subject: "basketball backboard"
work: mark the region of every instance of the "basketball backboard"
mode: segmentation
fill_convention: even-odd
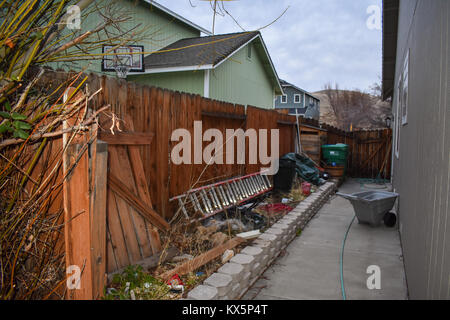
[[[122,46],[118,47],[110,45],[104,45],[102,48],[102,53],[106,55],[104,55],[102,61],[102,71],[107,71],[117,72],[118,76],[125,79],[127,72],[144,72],[145,68],[143,58],[144,46],[136,45],[132,45]]]

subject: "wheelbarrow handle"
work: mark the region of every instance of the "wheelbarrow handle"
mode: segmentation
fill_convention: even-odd
[[[349,194],[345,194],[343,193],[337,192],[336,195],[343,197],[343,198],[351,200],[352,199],[357,199],[357,197]]]

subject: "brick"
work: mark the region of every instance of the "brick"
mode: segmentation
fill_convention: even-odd
[[[262,266],[260,262],[255,262],[257,263],[253,263],[251,266],[252,275],[257,274],[258,276],[260,271],[262,267]]]
[[[283,218],[273,225],[274,226],[278,226],[278,225],[282,226],[284,225],[288,227],[289,228],[295,225],[296,221],[297,220],[286,218],[288,219],[285,219]]]
[[[261,248],[253,246],[248,246],[244,248],[240,253],[250,255],[256,256],[262,254],[263,250]]]
[[[232,277],[229,275],[224,274],[220,273],[214,273],[204,281],[204,284],[208,285],[217,289],[219,298],[220,297],[225,296],[231,289],[232,281]]]
[[[273,226],[267,230],[266,233],[275,235],[276,236],[281,236],[289,229],[286,227],[275,227]]]
[[[276,228],[277,228],[285,230],[287,232],[292,232],[293,229],[295,229],[296,221],[292,221],[292,220],[290,221],[280,221],[276,223],[271,227]]]
[[[231,300],[237,299],[241,289],[241,284],[239,281],[232,286],[232,289],[228,295]]]
[[[272,234],[264,233],[258,237],[257,240],[259,239],[268,241],[272,242],[276,240],[277,238],[277,236]]]
[[[263,270],[266,267],[269,260],[269,256],[270,255],[266,254],[262,257],[261,262],[263,266]]]
[[[296,211],[300,211],[307,210],[309,206],[309,203],[305,203],[303,202],[297,206],[293,211],[295,212]]]
[[[289,214],[287,215],[280,220],[282,222],[288,222],[292,221],[296,222],[299,217],[299,215],[291,215]]]
[[[251,264],[254,263],[255,259],[253,256],[248,255],[239,253],[239,254],[236,255],[229,261],[234,263],[241,264],[244,268],[245,272],[247,272],[251,270]]]
[[[241,264],[231,263],[233,262],[229,262],[225,264],[220,268],[219,268],[217,272],[231,276],[233,282],[239,282],[243,274],[244,268]]]
[[[271,242],[269,241],[264,240],[260,239],[255,239],[257,240],[253,241],[252,245],[261,248],[263,250],[263,254],[268,254],[271,247]]]
[[[218,299],[218,292],[217,288],[206,285],[200,285],[191,290],[188,294],[188,299],[199,300],[214,300]]]
[[[249,271],[247,272],[245,272],[242,278],[241,283],[241,289],[245,288],[249,288],[248,287],[250,280],[251,276],[251,272]]]
[[[264,250],[264,254],[268,254],[270,258],[274,256],[275,252],[280,246],[280,241],[269,241],[257,238],[252,244],[261,248]],[[262,234],[267,236],[276,239],[276,236],[269,234]]]
[[[298,220],[299,219],[304,215],[306,214],[306,211],[300,211],[298,212],[294,211],[290,213],[286,216],[289,218],[293,218]]]

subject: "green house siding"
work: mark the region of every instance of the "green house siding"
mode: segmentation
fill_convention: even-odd
[[[217,100],[245,105],[251,105],[263,108],[272,109],[275,97],[273,85],[267,75],[257,50],[252,50],[251,58],[247,58],[247,45],[237,52],[231,57],[210,72],[209,98]],[[134,75],[129,75],[126,79],[144,84],[183,92],[204,95],[205,70],[198,70],[196,71],[174,72]]]
[[[210,98],[240,104],[258,106],[258,107],[272,109],[274,100],[274,91],[273,86],[267,75],[257,50],[254,50],[254,46],[250,43],[252,47],[250,60],[247,56],[247,46],[243,47],[230,58],[220,65],[215,69],[211,71],[210,78]]]
[[[203,95],[204,93],[204,70],[199,70],[197,71],[174,72],[137,75],[128,75],[127,80],[147,85],[159,87],[177,91]]]
[[[164,47],[182,38],[195,37],[200,36],[200,31],[193,28],[152,6],[142,1],[126,0],[99,0],[94,3],[100,8],[103,6],[113,7],[121,14],[131,18],[128,21],[120,22],[120,26],[122,30],[130,30],[139,25],[138,30],[145,31],[140,34],[136,35],[135,38],[142,38],[133,43],[129,44],[143,45],[147,55]],[[65,65],[61,63],[54,63],[49,65],[54,68],[71,69],[79,70],[87,66],[87,71],[106,74],[115,76],[115,72],[101,72],[101,60],[90,60],[77,61],[76,65]],[[81,34],[88,30],[91,30],[104,20],[95,13],[91,13],[85,18],[81,20],[81,29],[77,34]],[[101,47],[89,53],[96,54],[101,54]],[[101,33],[101,39],[107,39],[106,33]],[[88,12],[94,10],[92,6],[83,11]],[[116,34],[117,30],[109,27],[110,32],[112,29]]]

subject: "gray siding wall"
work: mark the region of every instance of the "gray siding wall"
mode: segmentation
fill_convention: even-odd
[[[393,182],[395,190],[400,193],[398,207],[400,230],[410,299],[450,299],[450,188],[450,82],[449,39],[450,0],[400,0],[398,46],[396,68],[396,77],[392,112],[396,113],[398,93],[397,86],[404,59],[409,48],[409,92],[407,125],[400,125],[399,159],[394,156],[393,164],[394,168]]]
[[[305,108],[304,102],[306,102],[304,99],[305,94],[292,87],[288,86],[289,87],[283,87],[284,92],[287,96],[287,103],[281,103],[281,96],[277,96],[275,102],[275,108]],[[294,103],[294,95],[296,94],[300,94],[302,95],[301,99],[301,103]]]
[[[281,103],[281,96],[277,96],[275,100],[275,109],[291,109],[290,114],[296,114],[294,109],[297,109],[297,114],[316,119],[319,119],[320,115],[320,100],[313,98],[315,103],[314,105],[310,104],[310,100],[311,96],[297,89],[290,86],[285,86],[283,89],[287,97],[287,103]],[[294,95],[301,94],[300,103],[294,103]]]

